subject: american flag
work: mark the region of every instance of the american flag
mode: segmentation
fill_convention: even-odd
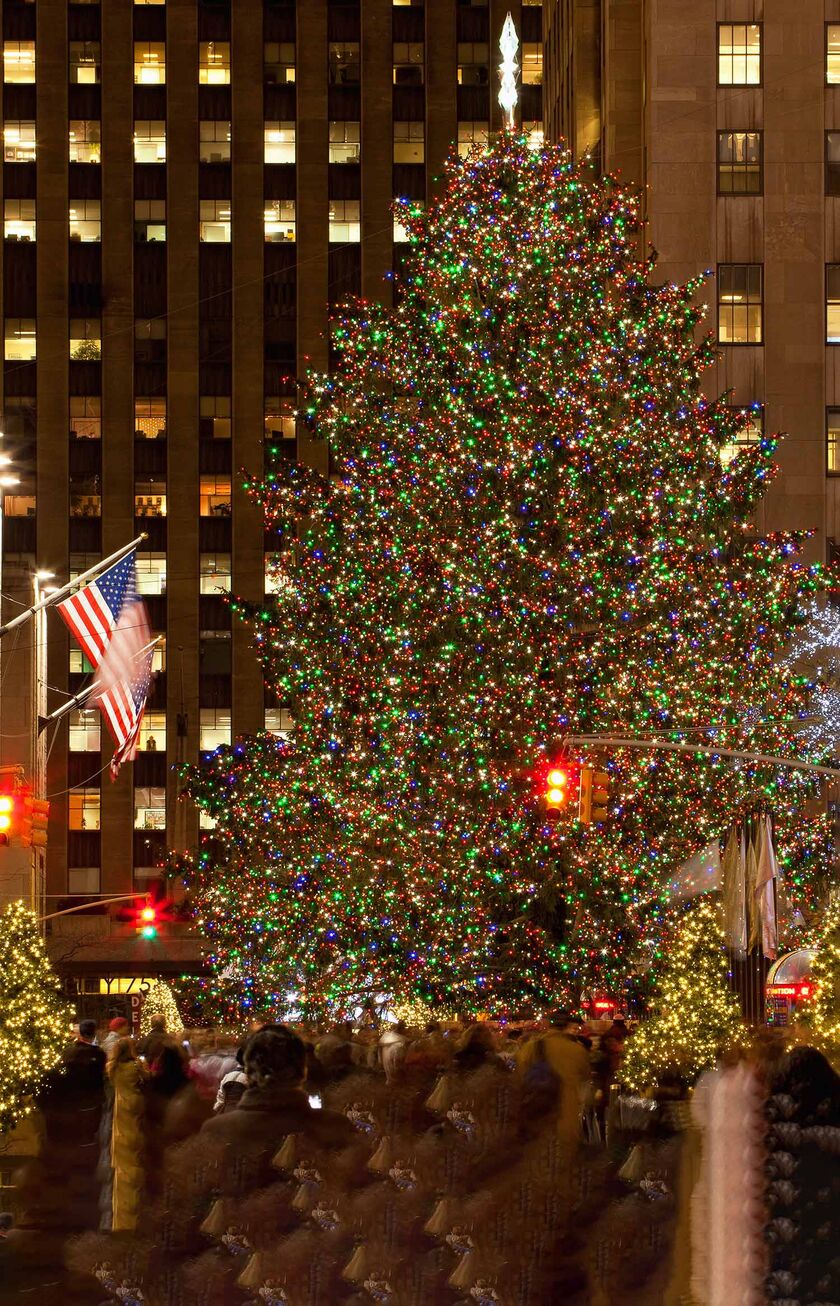
[[[145,604],[136,594],[134,550],[58,607],[62,617],[97,671],[92,701],[97,701],[115,743],[115,750],[110,764],[111,776],[115,779],[123,762],[134,758],[141,724],[151,681],[154,647]]]

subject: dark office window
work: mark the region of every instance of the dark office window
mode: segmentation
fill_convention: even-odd
[[[840,196],[840,131],[827,131],[825,135],[825,191],[827,196]]]
[[[717,136],[718,193],[722,195],[760,195],[762,190],[762,133],[753,131],[721,131]]]

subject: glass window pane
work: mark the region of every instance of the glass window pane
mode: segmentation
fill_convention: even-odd
[[[840,24],[829,24],[826,29],[826,80],[828,84],[840,84]]]
[[[830,408],[827,410],[826,427],[827,451],[827,470],[829,474],[840,475],[840,408]]]

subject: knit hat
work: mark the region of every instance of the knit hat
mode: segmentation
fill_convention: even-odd
[[[110,1021],[108,1026],[109,1032],[116,1032],[128,1026],[128,1020],[124,1017],[115,1017]]]

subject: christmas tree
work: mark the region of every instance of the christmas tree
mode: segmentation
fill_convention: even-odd
[[[155,979],[145,995],[141,1011],[140,1036],[149,1033],[153,1016],[162,1015],[165,1019],[167,1033],[176,1033],[184,1027],[173,993],[169,985],[161,979]]]
[[[796,562],[797,537],[756,538],[749,521],[772,473],[773,436],[722,459],[748,417],[699,389],[714,346],[696,337],[695,283],[657,285],[653,257],[640,261],[637,201],[611,178],[596,178],[559,146],[537,150],[506,133],[495,144],[448,163],[448,188],[426,214],[408,202],[396,207],[411,240],[393,308],[354,301],[333,322],[334,372],[310,377],[300,420],[331,449],[331,479],[279,460],[250,485],[276,541],[274,591],[260,607],[233,603],[254,634],[270,691],[295,720],[289,738],[259,737],[219,751],[188,779],[191,795],[217,823],[190,876],[219,991],[245,1007],[287,1000],[310,1010],[362,1003],[379,992],[482,1011],[540,1005],[595,987],[615,992],[635,965],[656,959],[669,870],[715,837],[756,794],[772,795],[778,829],[790,823],[808,789],[797,774],[706,755],[605,753],[615,794],[606,826],[548,825],[540,800],[542,782],[566,735],[611,732],[782,754],[796,737],[792,724],[806,711],[807,685],[778,661],[805,596],[824,584],[819,569]]]
[[[720,908],[716,898],[708,895],[696,899],[681,920],[658,977],[650,1018],[637,1028],[629,1043],[621,1074],[622,1082],[634,1092],[659,1085],[665,1078],[692,1085],[704,1070],[712,1066],[721,1052],[743,1041],[744,1027],[739,1004],[728,985],[728,963],[724,952]]]
[[[810,1032],[813,1041],[835,1061],[840,1055],[840,895],[835,891],[825,902],[815,940],[816,954],[811,968],[812,992],[799,1014],[802,1023]]]
[[[69,1042],[73,1010],[62,998],[59,983],[47,957],[37,919],[21,900],[5,906],[0,916],[0,1133],[7,1131],[31,1108],[30,1100],[44,1082],[44,1077],[59,1065],[62,1051]]]

